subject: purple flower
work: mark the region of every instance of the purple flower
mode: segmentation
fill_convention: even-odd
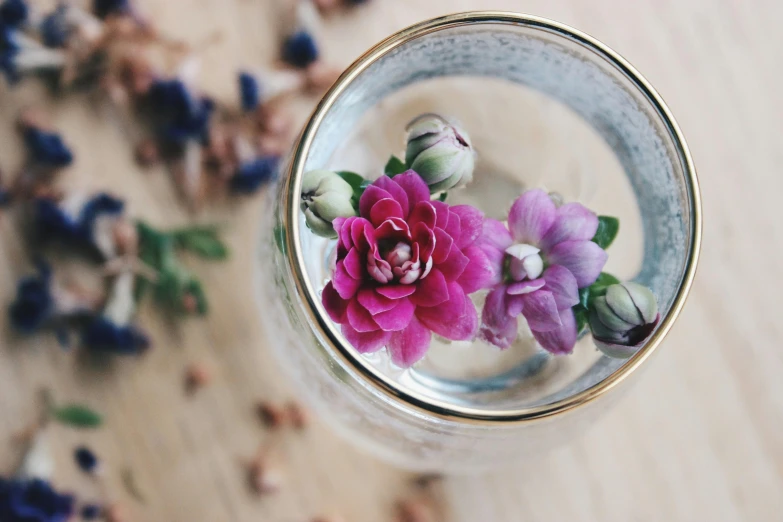
[[[319,56],[319,51],[316,42],[309,32],[305,30],[299,30],[291,35],[284,41],[282,49],[282,59],[287,63],[298,68],[305,68],[318,60]]]
[[[60,494],[53,490],[49,483],[39,479],[27,480],[15,480],[0,478],[0,521],[5,522],[65,522],[69,520],[74,510],[74,496]]]
[[[386,346],[393,363],[408,368],[424,356],[429,346],[432,332],[452,340],[468,340],[474,337],[478,327],[477,313],[468,295],[493,283],[492,266],[485,253],[475,245],[481,231],[484,215],[476,209],[467,205],[454,206],[438,201],[431,201],[428,185],[413,170],[391,178],[383,175],[365,190],[359,202],[359,217],[337,218],[332,223],[338,233],[337,260],[334,277],[323,290],[322,301],[331,318],[342,326],[343,335],[361,353],[372,353]]]
[[[529,190],[514,202],[508,217],[508,229],[498,221],[486,220],[479,245],[492,260],[496,280],[501,281],[488,295],[482,318],[481,338],[501,348],[507,348],[517,337],[517,319],[520,314],[524,316],[535,338],[544,349],[555,354],[566,354],[572,351],[577,338],[576,323],[572,307],[579,302],[578,290],[591,285],[598,278],[607,258],[607,253],[592,241],[598,226],[598,217],[579,203],[569,203],[558,208],[544,190]]]
[[[279,156],[263,156],[241,164],[230,181],[230,187],[233,192],[245,194],[250,194],[255,192],[267,183],[275,179],[279,162]]]

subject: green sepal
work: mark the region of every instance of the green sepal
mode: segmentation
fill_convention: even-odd
[[[592,239],[592,241],[600,246],[604,250],[608,248],[615,239],[619,231],[620,222],[618,218],[609,216],[598,216],[599,225],[596,233]]]

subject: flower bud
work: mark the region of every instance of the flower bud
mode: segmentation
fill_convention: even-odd
[[[406,158],[407,166],[421,176],[428,185],[431,193],[435,193],[463,186],[472,181],[475,161],[475,155],[468,134],[436,114],[425,114],[415,119],[408,127]]]
[[[317,235],[328,238],[336,238],[337,234],[332,225],[332,221],[338,217],[349,217],[357,214],[352,204],[353,190],[352,186],[334,172],[323,170],[314,170],[307,173],[303,176],[300,208],[304,212],[308,227]]]
[[[521,243],[517,243],[507,248],[505,252],[510,256],[508,268],[511,278],[515,281],[522,281],[526,279],[532,280],[536,279],[543,273],[544,263],[540,253],[540,249],[531,245]]]
[[[634,354],[656,327],[660,319],[656,299],[651,290],[637,283],[628,282],[609,286],[605,295],[594,298],[590,316],[590,323],[595,343],[602,352],[611,357],[620,358],[627,358]]]

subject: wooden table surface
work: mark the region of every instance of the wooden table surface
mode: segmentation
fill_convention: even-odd
[[[783,4],[772,0],[591,0],[493,0],[491,7],[545,16],[578,27],[615,48],[640,69],[665,97],[689,140],[702,182],[705,224],[701,267],[687,307],[648,371],[618,407],[587,432],[534,464],[480,478],[448,478],[431,491],[442,522],[578,521],[783,521],[783,362],[778,255],[783,255],[783,227],[775,216],[783,189],[783,98],[780,94]],[[259,397],[274,400],[294,397],[265,348],[251,283],[259,198],[231,208],[225,205],[207,211],[200,219],[225,221],[233,258],[223,265],[196,265],[213,300],[211,315],[172,326],[144,305],[140,320],[153,332],[157,344],[147,356],[98,367],[77,353],[61,351],[49,336],[24,339],[9,332],[5,312],[0,317],[0,471],[11,471],[20,454],[10,437],[33,418],[36,389],[48,385],[58,399],[88,403],[107,414],[107,426],[89,434],[55,426],[50,434],[57,467],[55,483],[95,499],[99,489],[70,462],[75,445],[86,442],[104,458],[109,493],[127,505],[131,521],[176,522],[307,521],[320,514],[339,513],[349,522],[391,521],[395,500],[410,493],[409,476],[356,451],[316,422],[306,433],[277,436],[263,429],[252,414]],[[11,121],[21,105],[43,101],[75,150],[78,162],[63,176],[63,185],[115,189],[126,194],[137,214],[157,224],[174,225],[189,222],[164,170],[143,173],[133,164],[125,135],[106,113],[92,109],[83,96],[53,101],[41,88],[26,86],[0,92],[0,165],[11,171],[22,160]],[[237,67],[270,62],[275,53],[277,9],[272,0],[145,0],[143,7],[168,34],[196,44],[218,30],[223,38],[205,53],[204,85],[213,95],[231,96]],[[415,21],[450,12],[490,7],[484,0],[374,0],[370,5],[327,20],[322,34],[327,60],[344,67],[374,42]],[[262,442],[277,447],[287,477],[280,493],[260,500],[247,489],[242,464]],[[15,279],[30,270],[29,253],[13,215],[0,220],[0,304],[11,301]],[[182,370],[190,361],[203,361],[215,370],[214,384],[189,398],[182,391]],[[135,502],[122,487],[118,470],[130,465],[147,502]]]

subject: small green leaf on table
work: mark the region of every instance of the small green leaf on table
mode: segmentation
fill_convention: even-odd
[[[183,249],[188,250],[195,254],[207,259],[219,260],[226,259],[229,254],[229,249],[218,236],[218,232],[217,227],[211,226],[198,226],[172,232],[172,236],[177,247]]]
[[[103,418],[100,414],[85,406],[76,404],[72,404],[59,407],[56,407],[51,410],[51,417],[63,424],[78,428],[95,428],[100,427],[103,423]]]

